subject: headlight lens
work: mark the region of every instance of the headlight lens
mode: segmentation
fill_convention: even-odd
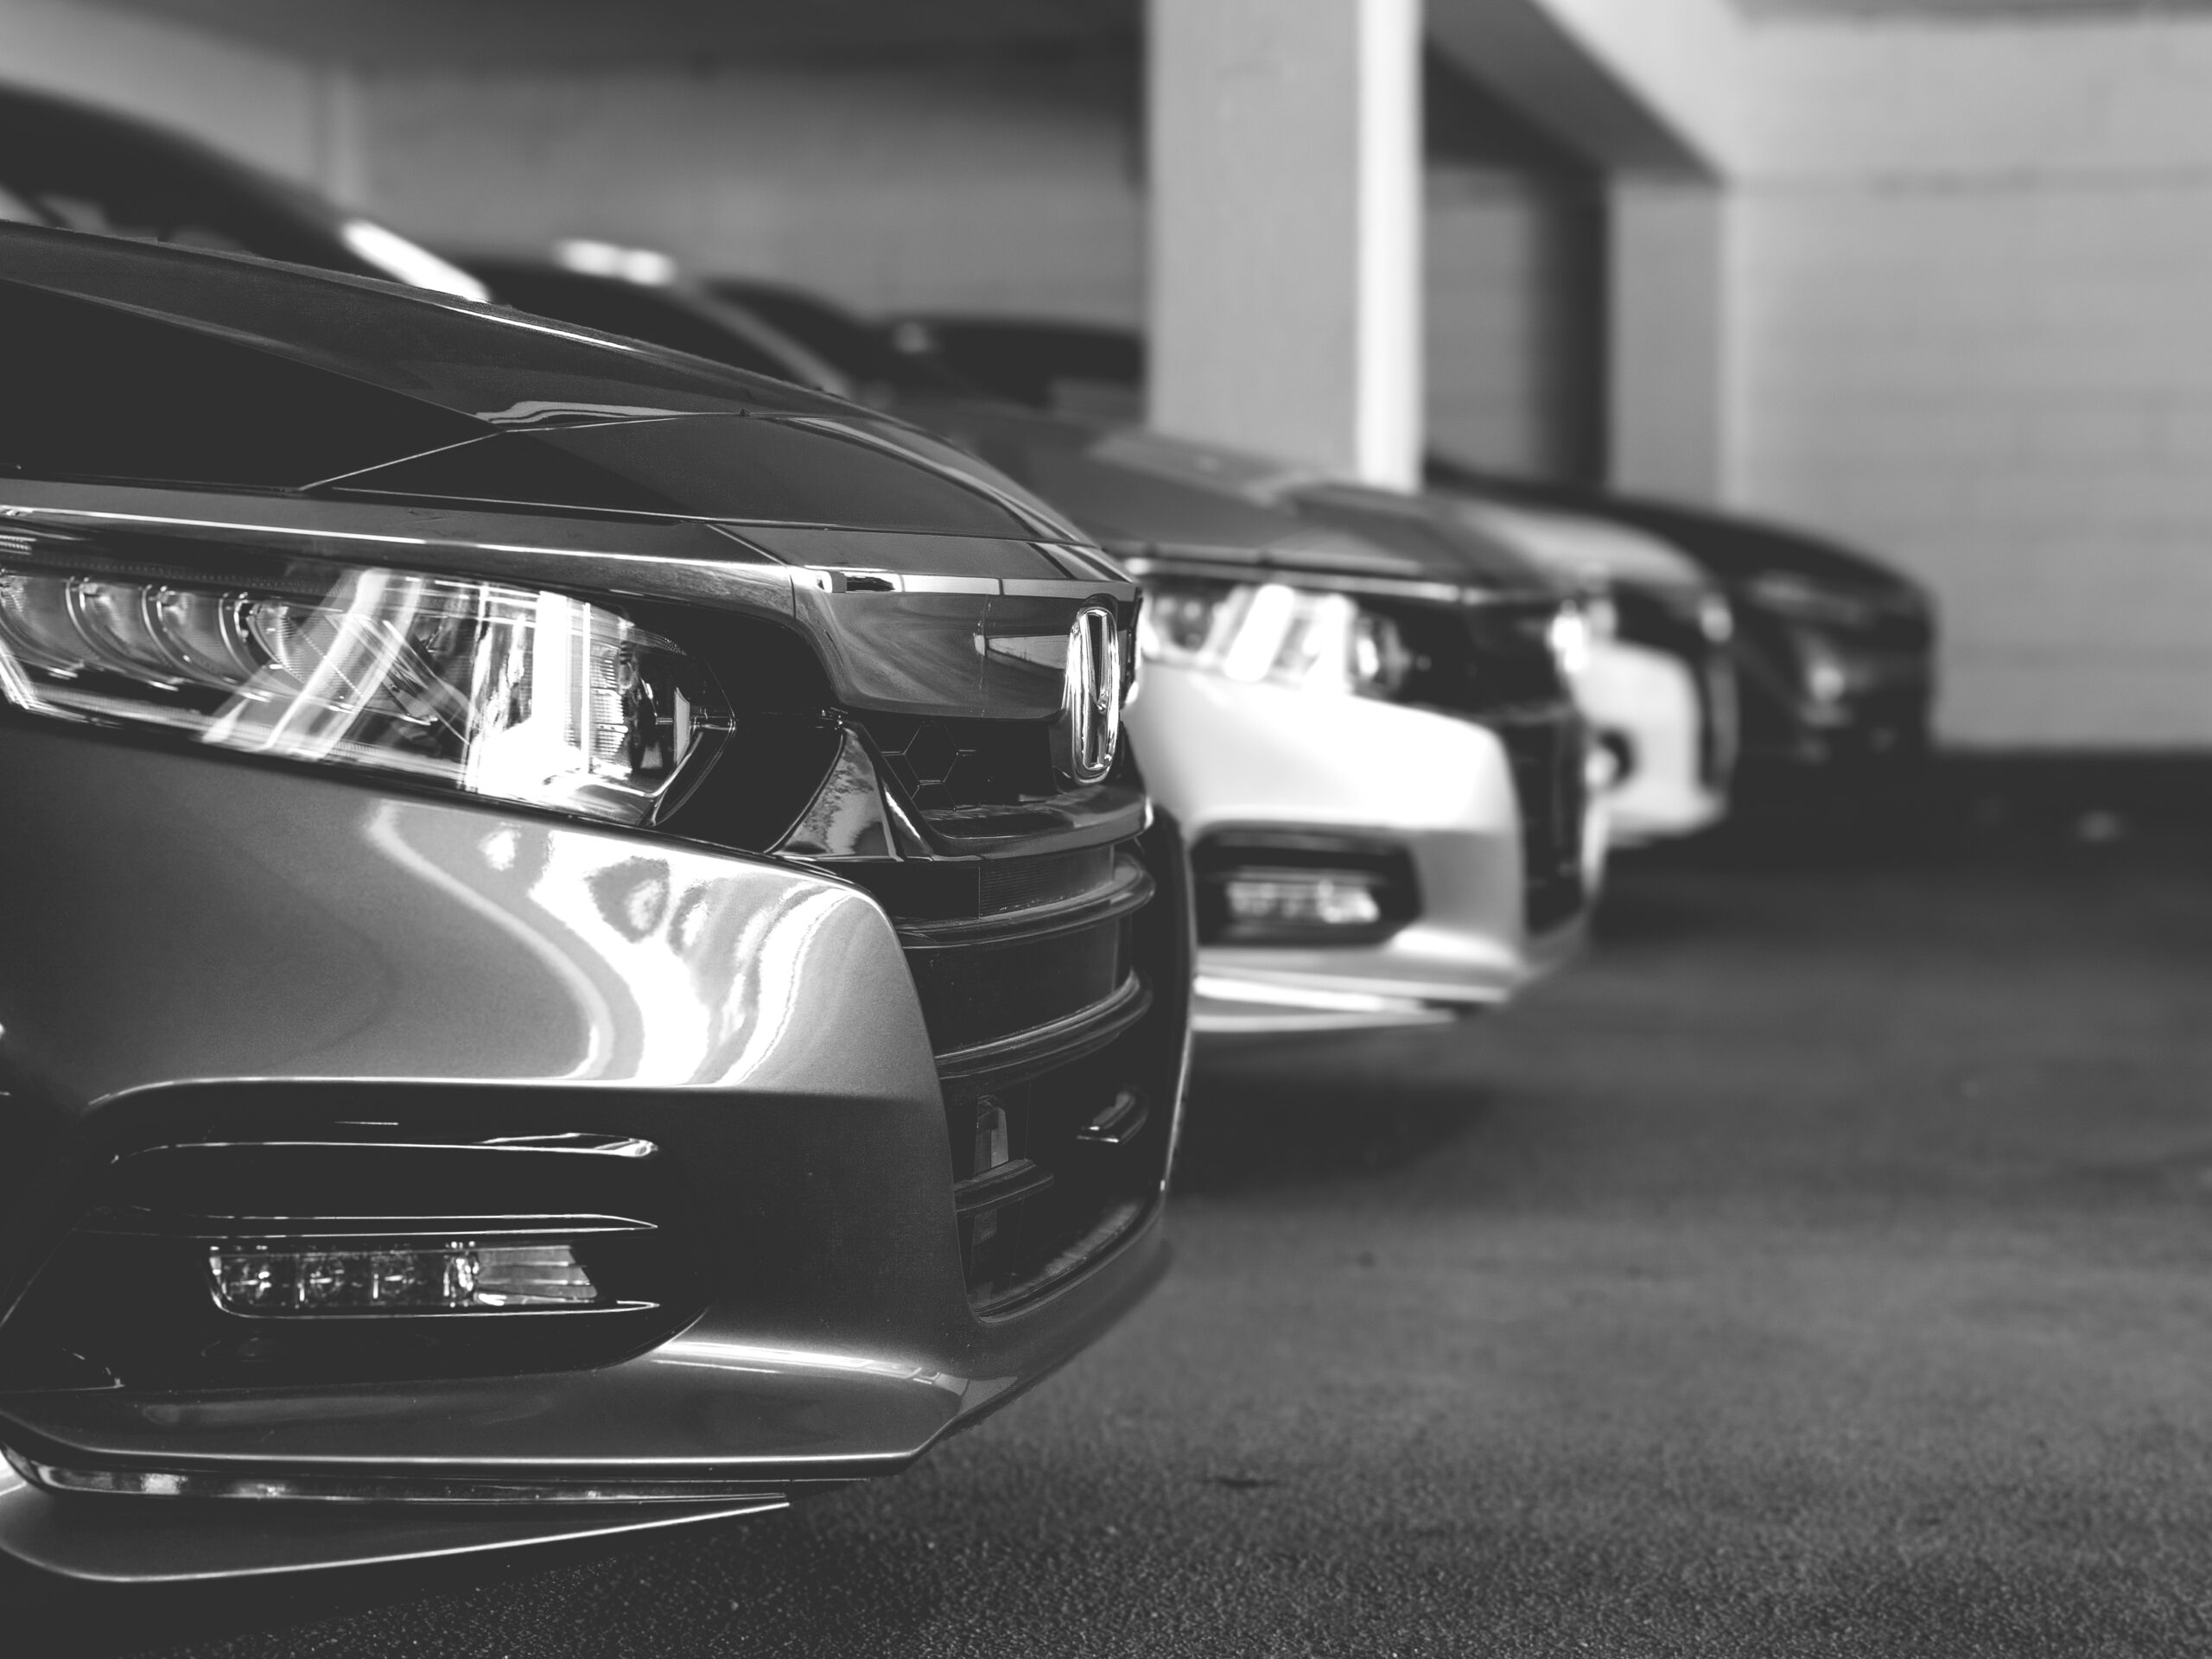
[[[116,571],[0,569],[0,699],[29,714],[103,726],[155,728],[233,753],[376,769],[435,785],[632,826],[649,823],[676,804],[731,725],[728,707],[706,672],[676,645],[611,610],[565,594],[372,567],[291,568],[267,581],[217,583],[133,567]]]
[[[1548,641],[1561,677],[1572,683],[1584,676],[1590,667],[1592,645],[1592,632],[1589,617],[1580,605],[1565,605],[1558,611],[1548,626]]]
[[[1395,621],[1346,594],[1296,588],[1282,583],[1245,584],[1148,579],[1139,627],[1140,655],[1166,664],[1204,671],[1243,682],[1271,683],[1315,691],[1388,697],[1402,690],[1413,666],[1413,654]]]

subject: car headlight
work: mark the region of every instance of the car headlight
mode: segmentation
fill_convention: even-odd
[[[1590,669],[1595,631],[1588,607],[1580,603],[1562,606],[1548,625],[1547,639],[1560,676],[1570,683],[1580,679]],[[1605,611],[1608,634],[1617,620],[1607,600]]]
[[[1193,669],[1248,683],[1284,685],[1313,691],[1389,697],[1401,691],[1414,664],[1414,656],[1395,621],[1347,594],[1271,582],[1252,584],[1147,578],[1139,629],[1140,655],[1164,664]]]
[[[1878,619],[1878,608],[1864,598],[1791,572],[1771,571],[1753,577],[1744,584],[1743,593],[1751,601],[1790,620],[1847,627],[1866,626]]]
[[[232,580],[135,563],[111,565],[66,555],[0,569],[0,702],[29,715],[99,726],[149,728],[236,753],[369,769],[428,785],[631,826],[652,823],[679,803],[733,724],[728,705],[706,671],[675,645],[609,608],[558,593],[375,567],[295,563]]]

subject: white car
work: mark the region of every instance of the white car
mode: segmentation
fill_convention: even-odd
[[[1513,597],[1486,601],[1434,585],[1154,557],[1129,560],[1147,594],[1140,632],[1143,678],[1126,718],[1155,798],[1175,813],[1191,848],[1200,948],[1192,1021],[1198,1033],[1219,1034],[1437,1024],[1498,1004],[1573,958],[1582,946],[1590,893],[1583,736],[1565,699],[1499,723],[1402,697],[1421,650],[1406,635],[1465,631],[1471,610],[1503,630],[1557,603]],[[1529,632],[1547,652],[1543,620]]]
[[[961,437],[1093,528],[1145,587],[1139,634],[1144,676],[1128,721],[1155,798],[1177,816],[1192,851],[1200,948],[1193,1021],[1200,1033],[1230,1034],[1443,1023],[1503,1001],[1578,955],[1602,868],[1605,831],[1589,786],[1591,747],[1568,681],[1582,642],[1583,616],[1559,585],[1433,500],[1325,480],[1271,461],[1128,428],[1113,429],[1014,410],[957,417]]]
[[[1554,509],[1453,495],[1454,507],[1471,522],[1587,594],[1592,623],[1587,660],[1573,677],[1577,696],[1612,765],[1605,800],[1610,835],[1618,846],[1686,836],[1711,826],[1726,816],[1738,746],[1736,688],[1729,650],[1733,621],[1726,598],[1708,575],[1660,538],[1620,524]]]

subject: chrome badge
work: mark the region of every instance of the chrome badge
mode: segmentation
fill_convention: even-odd
[[[1077,784],[1096,784],[1110,772],[1117,752],[1122,707],[1122,645],[1113,614],[1103,607],[1088,607],[1079,613],[1071,626],[1065,663],[1062,714],[1054,733],[1054,762],[1063,776]]]

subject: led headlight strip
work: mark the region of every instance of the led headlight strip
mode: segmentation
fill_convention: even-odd
[[[1238,583],[1146,574],[1146,601],[1140,618],[1140,652],[1161,664],[1217,673],[1232,680],[1290,686],[1303,690],[1389,697],[1402,687],[1414,659],[1395,621],[1344,593],[1305,588],[1278,582]]]
[[[153,728],[230,753],[373,769],[425,784],[628,825],[648,824],[678,803],[732,725],[728,704],[703,668],[674,644],[610,608],[561,593],[374,567],[291,560],[237,580],[18,544],[0,550],[0,701],[29,715],[106,727]]]

